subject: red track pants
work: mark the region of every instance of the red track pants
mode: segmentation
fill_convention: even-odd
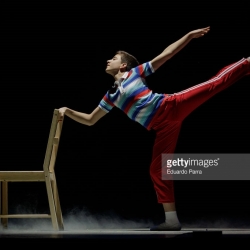
[[[148,127],[156,131],[156,136],[153,148],[152,161],[150,167],[150,175],[153,182],[157,197],[159,203],[166,203],[175,202],[173,180],[163,180],[161,172],[162,166],[161,164],[162,154],[173,154],[175,150],[176,145],[182,122],[191,112],[214,95],[225,89],[237,81],[244,76],[250,73],[250,63],[245,58],[222,69],[213,77],[207,81],[172,95],[166,95],[159,109]]]

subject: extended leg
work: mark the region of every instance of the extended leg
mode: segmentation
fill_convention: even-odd
[[[175,94],[176,105],[175,110],[176,119],[181,121],[195,109],[216,94],[222,91],[230,86],[246,75],[250,73],[250,58],[246,59],[243,59],[220,70],[214,77],[207,81]]]

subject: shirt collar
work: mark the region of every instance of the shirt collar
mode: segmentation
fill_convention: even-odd
[[[124,79],[128,76],[128,72],[125,72],[122,76],[122,77],[115,81],[114,86],[117,85],[117,86],[120,90],[120,93],[123,94],[125,93],[125,91],[122,86],[121,84]]]
[[[124,80],[127,76],[128,75],[128,71],[126,71],[120,79]]]
[[[122,77],[115,81],[115,84],[119,84],[117,85],[120,86],[122,81],[127,77],[128,73],[129,72],[125,72],[122,76]]]

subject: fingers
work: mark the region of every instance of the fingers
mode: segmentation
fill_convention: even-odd
[[[210,26],[203,29],[206,33],[207,32],[210,30]]]
[[[62,108],[60,108],[59,111],[59,117],[62,118],[63,118],[65,110]]]
[[[208,26],[208,27],[195,30],[192,32],[193,38],[197,38],[202,37],[210,31],[210,26]]]
[[[203,36],[209,32],[210,30],[210,26],[206,28],[204,28],[202,29],[201,34]]]

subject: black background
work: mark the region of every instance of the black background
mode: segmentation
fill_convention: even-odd
[[[237,5],[222,1],[197,3],[188,1],[171,3],[163,1],[146,2],[142,1],[125,2],[119,1],[48,1],[7,1],[2,9],[3,17],[1,28],[1,39],[4,43],[1,48],[2,60],[1,95],[1,170],[42,170],[43,162],[54,108],[67,107],[85,113],[91,113],[113,83],[113,78],[105,73],[106,60],[112,57],[118,49],[124,50],[136,56],[141,63],[148,61],[159,54],[170,44],[191,30],[211,26],[211,32],[202,38],[193,40],[187,47],[166,63],[154,74],[146,78],[150,87],[154,92],[174,93],[204,81],[216,74],[219,69],[244,57],[250,56],[249,16],[246,1],[239,2]],[[154,137],[154,132],[149,132],[140,125],[130,120],[123,112],[115,108],[92,127],[82,125],[66,117],[64,121],[63,130],[56,162],[56,175],[63,214],[76,207],[89,209],[93,214],[98,213],[114,212],[125,218],[148,218],[160,221],[164,215],[161,205],[157,203],[156,197],[149,174],[149,168]],[[225,91],[217,95],[197,109],[184,121],[175,153],[249,153],[249,77],[245,77]],[[220,218],[225,217],[245,220],[249,220],[249,181],[175,181],[175,187],[177,211],[181,220],[191,220],[199,218]],[[10,183],[9,209],[14,211],[18,203],[24,209],[47,210],[47,201],[44,183]]]

